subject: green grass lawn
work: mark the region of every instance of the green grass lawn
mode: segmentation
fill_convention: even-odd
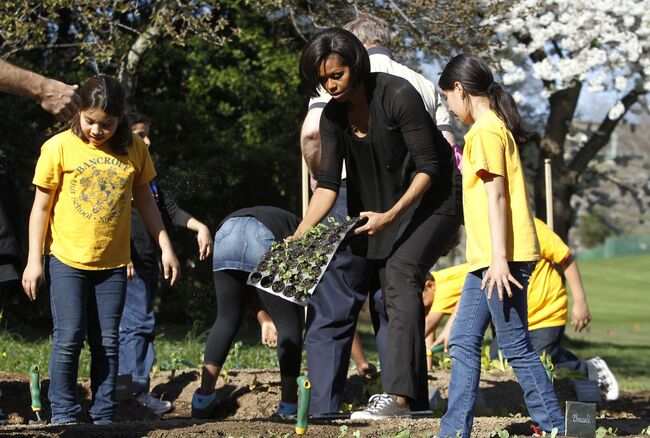
[[[582,359],[597,356],[603,357],[617,377],[622,389],[631,391],[650,390],[650,256],[630,256],[607,259],[579,262],[592,319],[588,329],[580,333],[573,332],[571,328],[567,326],[567,333],[571,342],[567,345]]]
[[[578,356],[585,359],[596,356],[604,357],[618,378],[622,389],[630,391],[650,391],[650,256],[634,256],[592,261],[579,262],[592,316],[592,321],[588,330],[581,333],[574,333],[569,326],[567,332],[569,339],[567,346]],[[207,329],[202,330],[173,327],[162,327],[156,342],[158,357],[157,369],[165,369],[179,364],[181,359],[185,359],[197,365],[201,363]],[[39,363],[45,375],[49,358],[50,340],[46,337],[27,341],[18,334],[0,330],[0,370],[26,373],[32,363]],[[226,369],[243,368],[262,368],[277,367],[276,352],[259,344],[259,328],[252,322],[243,326],[225,365]],[[364,344],[369,359],[377,361],[370,327],[360,327]],[[89,354],[86,347],[81,355],[80,376],[85,377],[89,376]]]

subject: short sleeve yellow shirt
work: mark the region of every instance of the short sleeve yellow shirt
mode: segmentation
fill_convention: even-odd
[[[54,136],[44,143],[36,167],[33,183],[37,186],[54,191],[54,199],[44,246],[44,253],[54,255],[64,263],[74,268],[90,270],[110,269],[126,265],[130,259],[131,200],[133,187],[147,183],[155,177],[156,173],[147,148],[139,137],[134,135],[132,143],[126,149],[126,155],[120,155],[112,151],[108,145],[97,147],[83,141],[71,131],[67,130]]]
[[[455,308],[460,299],[461,293],[468,271],[468,264],[461,264],[437,271],[430,272],[434,279],[435,285],[434,299],[429,313],[438,312],[445,314],[451,314]]]
[[[488,216],[488,199],[483,180],[478,176],[482,172],[486,172],[504,177],[506,197],[506,252],[508,261],[536,261],[539,257],[539,248],[533,223],[533,216],[528,196],[524,172],[515,140],[503,121],[491,110],[486,112],[477,120],[465,136],[465,145],[462,162],[463,170],[463,196],[464,218],[467,236],[466,253],[469,272],[490,266],[492,257],[491,238]]]
[[[563,326],[567,323],[568,305],[568,299],[562,278],[555,265],[562,265],[570,255],[570,248],[542,221],[536,218],[534,222],[541,250],[541,257],[534,270],[529,281],[527,297],[528,301],[528,318],[529,330],[533,330],[550,327]]]

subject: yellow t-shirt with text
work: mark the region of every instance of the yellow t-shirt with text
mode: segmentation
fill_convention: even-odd
[[[52,137],[43,144],[32,183],[37,186],[55,191],[44,246],[44,254],[52,254],[65,264],[78,269],[92,270],[109,269],[124,266],[130,261],[131,200],[133,187],[145,184],[155,177],[156,173],[147,148],[140,137],[133,135],[133,141],[126,149],[126,155],[120,155],[112,151],[107,144],[97,147],[83,141],[69,129]]]
[[[528,318],[529,330],[551,327],[563,326],[567,323],[568,305],[568,299],[562,277],[554,265],[562,265],[570,255],[570,248],[542,221],[535,217],[534,222],[541,250],[541,258],[537,264],[530,278],[527,295],[528,301]]]
[[[515,140],[501,119],[491,110],[486,112],[477,120],[465,136],[465,146],[462,159],[463,173],[463,196],[464,218],[467,236],[466,251],[469,272],[488,267],[491,263],[492,252],[491,243],[491,236],[488,217],[488,200],[484,182],[479,176],[480,171],[504,177],[506,200],[506,253],[508,261],[535,261],[539,259],[539,248],[533,223],[533,216],[529,201],[524,172]]]

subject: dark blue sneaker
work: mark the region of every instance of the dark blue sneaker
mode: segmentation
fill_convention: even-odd
[[[194,394],[192,400],[192,412],[191,414],[192,418],[201,419],[211,418],[214,414],[218,405],[216,391],[214,391],[208,395],[204,395],[200,394],[197,390]]]
[[[279,418],[283,420],[292,420],[296,419],[297,413],[297,403],[290,403],[281,401],[278,408],[275,413],[274,416]]]

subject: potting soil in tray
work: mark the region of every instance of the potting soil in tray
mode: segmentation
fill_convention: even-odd
[[[338,247],[350,231],[365,220],[358,217],[354,218],[349,218],[342,224],[330,216],[327,221],[328,225],[322,224],[310,229],[304,236],[296,240],[273,243],[248,278],[247,283],[260,289],[305,307],[332,259]]]

